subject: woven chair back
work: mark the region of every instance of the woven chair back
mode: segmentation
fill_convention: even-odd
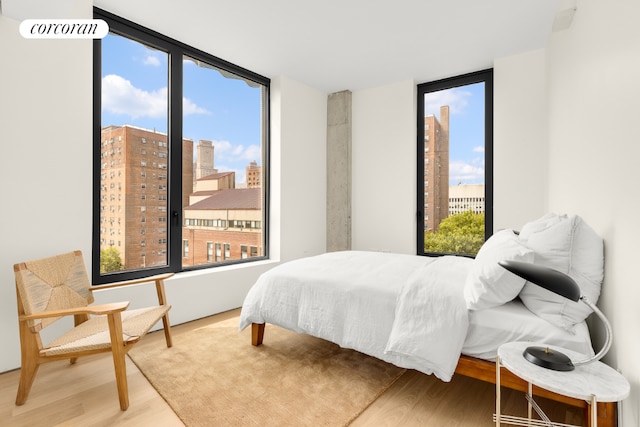
[[[56,310],[83,307],[94,302],[88,277],[81,252],[77,251],[60,255],[14,265],[18,296],[21,300],[24,311],[27,315],[47,310]],[[29,325],[33,332],[38,332],[60,318],[47,318],[29,321]]]

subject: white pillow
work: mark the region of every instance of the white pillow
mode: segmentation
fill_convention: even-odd
[[[571,216],[550,214],[524,226],[519,239],[535,252],[534,263],[552,268],[567,274],[575,280],[579,286],[582,294],[595,304],[599,297],[604,274],[604,249],[603,240],[578,216]],[[527,308],[539,316],[560,327],[572,332],[576,323],[582,322],[593,311],[581,302],[574,302],[531,283],[527,282],[522,289],[519,296]]]
[[[464,289],[464,295],[467,308],[471,310],[480,310],[501,305],[514,299],[520,292],[524,284],[525,280],[511,273],[497,263],[503,260],[514,260],[526,262],[533,262],[533,252],[520,242],[517,235],[511,230],[502,230],[497,232],[484,243],[477,255],[467,276]]]

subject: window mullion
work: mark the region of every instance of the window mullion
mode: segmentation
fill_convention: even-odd
[[[170,52],[169,79],[169,137],[170,159],[169,194],[170,218],[169,235],[170,267],[172,271],[180,271],[182,267],[181,259],[183,214],[182,167],[183,156],[182,143],[183,127],[182,123],[183,111],[183,72],[182,67],[183,55],[181,49],[173,47]]]

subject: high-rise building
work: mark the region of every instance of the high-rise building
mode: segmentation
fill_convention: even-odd
[[[246,188],[259,188],[262,186],[261,179],[262,168],[258,165],[256,161],[252,161],[246,168]]]
[[[103,127],[101,134],[100,239],[100,249],[115,247],[119,252],[124,269],[136,269],[167,264],[168,223],[169,219],[167,190],[170,154],[166,134],[129,125]],[[188,196],[192,193],[193,159],[193,140],[183,139],[182,143],[183,155],[183,206],[188,205]]]
[[[424,153],[424,230],[436,231],[441,221],[449,216],[449,141],[449,106],[441,106],[440,111],[440,120],[433,115],[425,116]]]
[[[213,145],[212,141],[206,140],[199,140],[197,147],[197,155],[195,163],[195,174],[194,176],[195,180],[214,174],[218,172],[214,167],[214,152],[215,148]]]

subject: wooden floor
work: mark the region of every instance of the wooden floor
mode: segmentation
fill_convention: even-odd
[[[65,361],[49,363],[41,366],[26,404],[22,406],[14,406],[19,374],[17,370],[0,375],[0,425],[5,427],[86,426],[133,426],[137,427],[180,426],[184,425],[131,361],[127,361],[130,406],[127,411],[120,411],[114,377],[112,360],[108,354],[81,358],[74,366]],[[455,376],[451,383],[444,383],[434,377],[414,371],[407,371],[391,388],[384,393],[350,425],[356,427],[409,426],[468,427],[494,426],[492,416],[495,406],[495,389],[493,385],[464,377]],[[554,421],[581,425],[582,417],[580,410],[543,400],[542,405]],[[522,394],[503,389],[502,409],[510,414],[521,415],[526,414],[526,404]],[[238,309],[228,312],[171,328],[175,335],[238,315]]]

